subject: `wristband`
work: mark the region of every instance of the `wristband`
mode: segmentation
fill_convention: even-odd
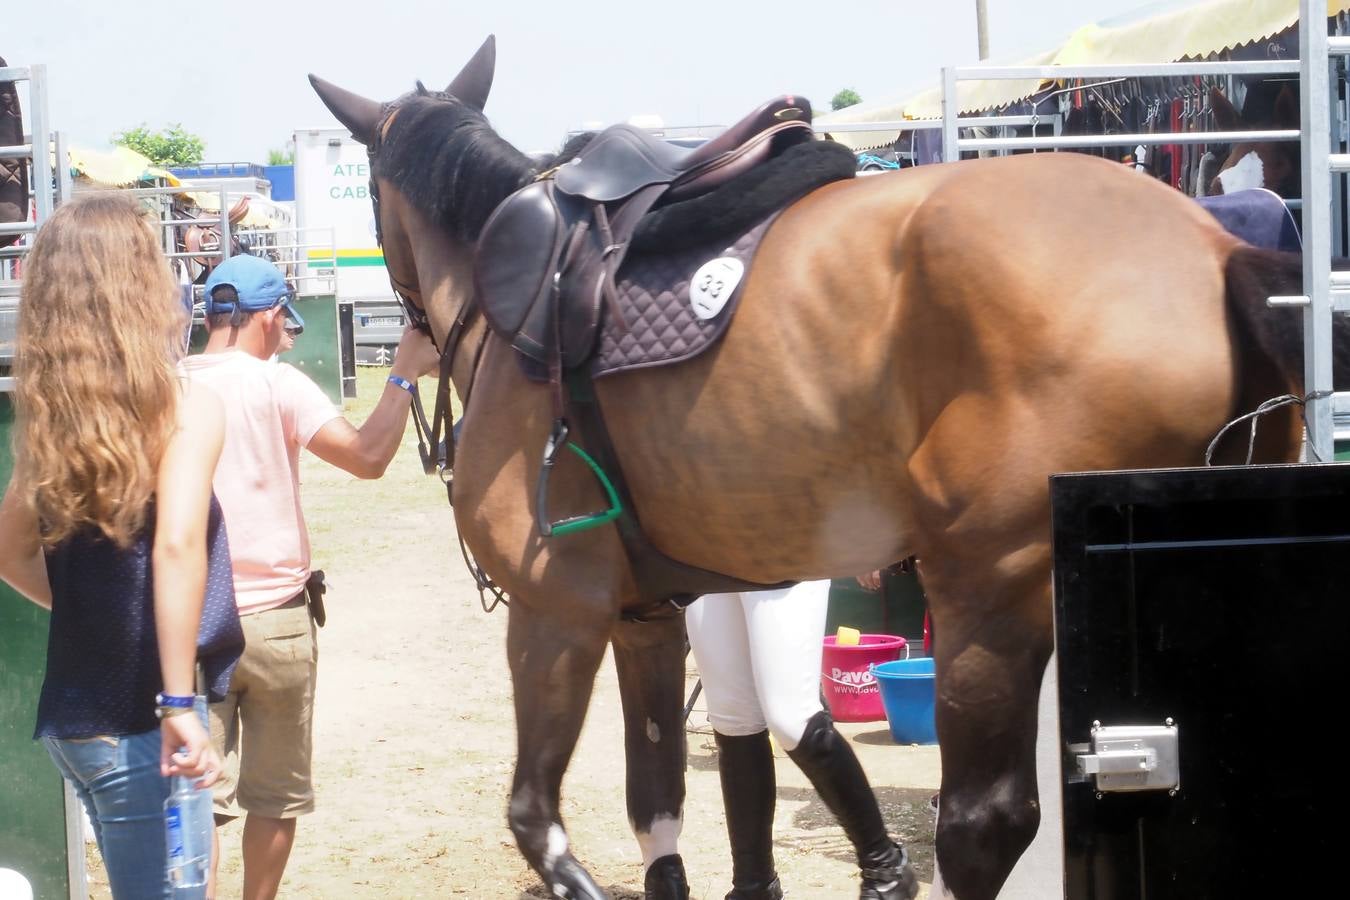
[[[416,395],[416,388],[413,382],[396,375],[391,374],[387,379],[387,383],[392,384],[402,389],[412,395]]]
[[[195,697],[191,695],[181,696],[167,695],[159,692],[156,696],[156,715],[160,720],[189,713],[193,711],[195,703]]]

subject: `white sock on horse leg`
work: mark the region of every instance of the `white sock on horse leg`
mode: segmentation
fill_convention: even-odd
[[[678,852],[678,841],[682,828],[682,819],[674,816],[656,816],[648,833],[634,830],[643,858],[644,873],[658,859]]]

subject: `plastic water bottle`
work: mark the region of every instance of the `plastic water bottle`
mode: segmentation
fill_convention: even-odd
[[[212,817],[212,791],[208,789],[196,789],[194,779],[176,776],[172,780],[172,792],[165,802],[164,813],[166,836],[168,881],[174,889],[200,887],[206,884],[210,862]]]

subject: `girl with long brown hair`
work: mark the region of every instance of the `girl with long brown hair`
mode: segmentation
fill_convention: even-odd
[[[225,680],[241,645],[237,621],[214,622],[216,608],[231,614],[235,606],[224,529],[210,484],[223,439],[223,412],[217,396],[179,376],[186,318],[176,285],[154,234],[134,200],[97,193],[62,206],[40,230],[27,263],[17,330],[15,472],[0,505],[0,578],[52,614],[45,680],[39,702],[36,734],[86,806],[116,898],[169,897],[163,808],[172,775],[196,778],[203,788],[214,783],[222,765],[193,706],[198,661],[213,684]],[[213,611],[208,646],[198,644],[204,603]]]

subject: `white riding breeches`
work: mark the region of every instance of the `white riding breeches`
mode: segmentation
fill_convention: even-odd
[[[706,695],[709,720],[717,732],[729,736],[746,736],[768,729],[784,750],[795,749],[810,718],[821,711],[820,687],[823,632],[827,616],[830,580],[801,583],[787,589],[706,595],[691,605],[685,613],[688,635]]]

